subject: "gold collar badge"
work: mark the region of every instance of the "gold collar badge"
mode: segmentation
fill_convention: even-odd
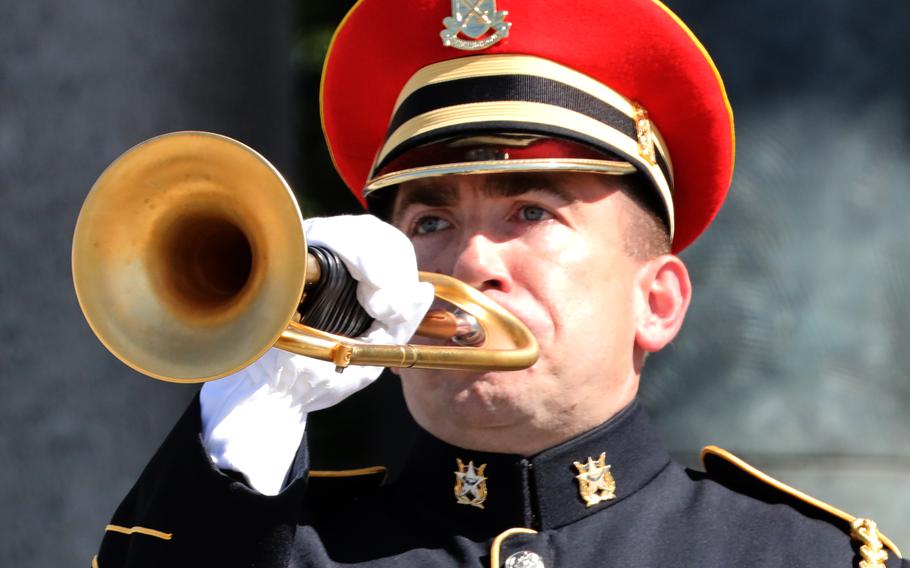
[[[491,46],[508,36],[511,23],[503,21],[508,11],[496,11],[495,0],[452,0],[452,16],[444,18],[442,23],[446,27],[440,33],[444,46],[469,51],[481,50]]]
[[[615,499],[616,484],[611,472],[611,465],[606,464],[604,451],[595,462],[590,456],[585,464],[573,462],[579,473],[576,477],[579,483],[579,491],[588,508],[604,501]]]
[[[483,504],[487,496],[486,478],[483,474],[487,464],[483,464],[476,468],[471,460],[466,467],[460,458],[456,458],[458,470],[454,472],[456,479],[454,490],[454,494],[458,504],[469,505],[484,509]]]

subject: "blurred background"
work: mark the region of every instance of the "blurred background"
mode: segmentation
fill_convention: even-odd
[[[904,57],[910,47],[910,3],[899,0],[712,1],[672,0],[668,3],[702,39],[724,76],[737,119],[737,168],[729,201],[706,236],[684,254],[694,279],[695,299],[680,340],[648,363],[642,395],[674,455],[693,466],[703,445],[719,444],[785,481],[854,514],[874,518],[896,543],[910,549],[910,385],[905,373],[910,366],[910,226],[910,72]],[[197,389],[148,380],[126,368],[103,348],[85,324],[72,289],[69,263],[72,230],[83,198],[103,168],[125,149],[155,134],[182,129],[211,130],[240,139],[269,158],[296,188],[306,216],[357,210],[330,165],[319,128],[317,88],[323,55],[333,29],[351,2],[201,0],[148,2],[0,0],[0,377],[0,559],[23,566],[88,566],[111,514]],[[394,468],[408,447],[413,427],[398,396],[399,386],[392,375],[338,407],[313,416],[310,434],[319,467],[388,463]]]

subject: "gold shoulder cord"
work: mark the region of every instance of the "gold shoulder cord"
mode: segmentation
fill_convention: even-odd
[[[851,524],[851,538],[862,543],[859,552],[861,559],[859,563],[859,568],[885,568],[888,555],[880,539],[876,523],[870,519],[857,518]]]
[[[850,537],[861,544],[859,551],[859,568],[885,568],[889,549],[900,559],[902,555],[898,547],[883,534],[879,532],[876,523],[869,519],[858,518],[793,488],[767,475],[724,449],[714,446],[708,446],[702,449],[702,461],[708,473],[730,474],[714,468],[717,460],[735,468],[739,472],[818,509],[851,526]]]

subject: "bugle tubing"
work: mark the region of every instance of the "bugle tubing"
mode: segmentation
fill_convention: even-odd
[[[477,348],[454,345],[375,345],[331,334],[299,324],[297,311],[307,283],[319,281],[318,266],[308,253],[300,209],[287,183],[272,165],[256,152],[234,139],[206,132],[176,132],[147,140],[124,153],[103,172],[85,200],[74,232],[72,264],[75,290],[86,319],[101,342],[125,364],[153,378],[174,382],[203,382],[232,374],[258,359],[272,346],[334,363],[338,370],[352,364],[466,370],[510,370],[530,367],[537,358],[537,341],[522,322],[480,292],[448,276],[421,272],[420,278],[434,285],[437,296],[469,314],[465,317],[432,312],[419,330],[437,339],[452,331],[468,335],[470,318],[476,319],[484,334]]]

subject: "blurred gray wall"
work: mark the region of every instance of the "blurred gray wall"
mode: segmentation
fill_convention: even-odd
[[[730,449],[782,479],[855,514],[872,516],[904,548],[910,548],[910,383],[903,373],[910,365],[906,339],[910,330],[910,233],[909,74],[904,63],[909,46],[910,4],[899,0],[714,1],[678,0],[669,3],[703,40],[724,75],[737,118],[737,170],[728,203],[709,232],[684,255],[694,277],[695,299],[680,340],[648,363],[642,395],[675,455],[693,464],[702,445],[714,443]],[[41,0],[17,3],[0,0],[0,372],[4,387],[0,413],[0,558],[22,566],[88,565],[108,518],[196,389],[143,380],[100,347],[81,317],[70,283],[68,247],[81,200],[101,170],[124,149],[152,135],[178,129],[207,129],[234,136],[256,148],[288,173],[322,149],[294,152],[288,2],[244,3],[228,0],[156,3]],[[408,428],[392,381],[384,381],[312,421],[317,446],[358,461],[402,453],[407,437],[399,435],[390,446],[388,431]],[[319,434],[319,425],[332,427],[333,436]]]
[[[0,410],[0,557],[9,566],[88,566],[111,514],[196,389],[143,380],[104,351],[84,322],[72,291],[69,263],[71,236],[80,205],[96,177],[120,152],[153,135],[181,129],[211,130],[235,137],[258,149],[284,171],[290,170],[292,132],[289,70],[290,34],[289,7],[286,1],[257,3],[232,0],[134,2],[41,0],[22,2],[2,1],[0,5],[0,294],[0,374],[3,386]]]
[[[680,339],[646,367],[642,396],[656,417],[671,449],[684,461],[697,462],[700,446],[713,443],[733,451],[776,477],[855,515],[872,517],[899,545],[910,546],[910,334],[910,71],[905,58],[910,49],[910,3],[894,0],[735,1],[676,0],[669,3],[704,41],[726,81],[737,122],[737,164],[730,197],[708,234],[683,255],[693,275],[694,301]]]

